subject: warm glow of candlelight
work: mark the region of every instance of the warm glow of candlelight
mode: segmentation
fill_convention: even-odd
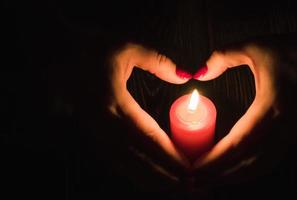
[[[199,102],[199,94],[197,90],[196,89],[192,92],[188,106],[188,110],[193,111],[195,111]]]
[[[194,162],[196,159],[207,151],[210,150],[213,145],[215,133],[216,113],[216,109],[214,105],[211,100],[204,96],[199,94],[197,90],[193,90],[192,94],[187,94],[180,97],[173,103],[170,109],[169,115],[170,119],[170,129],[172,133],[172,138],[177,147],[189,158],[190,162]]]

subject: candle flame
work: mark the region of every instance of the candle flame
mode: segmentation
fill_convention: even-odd
[[[188,109],[191,111],[195,111],[199,102],[199,94],[197,90],[196,89],[192,92],[191,97],[189,102]]]

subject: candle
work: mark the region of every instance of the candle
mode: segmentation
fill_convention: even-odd
[[[212,146],[214,141],[214,137],[216,118],[216,109],[212,101],[205,97],[206,96],[199,95],[198,91],[194,90],[192,94],[185,95],[177,99],[172,105],[170,109],[170,126],[173,140],[176,146],[192,161],[196,159],[202,154],[209,150]]]

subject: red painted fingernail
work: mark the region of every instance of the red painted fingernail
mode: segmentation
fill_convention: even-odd
[[[193,75],[194,80],[195,79],[198,79],[202,77],[207,73],[208,69],[208,68],[209,67],[205,66],[201,68]]]
[[[185,71],[178,68],[176,68],[176,72],[177,76],[181,77],[179,78],[187,79],[191,79],[192,78],[192,74],[189,73]]]

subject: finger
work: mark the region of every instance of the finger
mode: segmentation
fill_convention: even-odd
[[[207,66],[202,69],[198,72],[197,73],[196,77],[194,74],[194,78],[201,81],[206,81],[211,80],[216,78],[226,71],[229,67],[230,68],[246,64],[250,65],[251,60],[250,60],[245,52],[241,51],[229,51],[225,52],[219,51],[215,51],[208,60],[207,62]],[[199,72],[204,72],[203,74]]]
[[[273,74],[271,70],[272,63],[270,58],[262,55],[258,48],[251,47],[244,52],[238,52],[232,51],[223,53],[217,52],[211,56],[208,62],[210,69],[206,76],[201,79],[208,80],[216,77],[228,68],[246,64],[250,67],[255,77],[256,95],[252,104],[247,111],[233,127],[229,133],[220,141],[214,146],[212,150],[199,159],[194,165],[197,168],[210,165],[215,162],[227,159],[228,153],[233,152],[241,147],[243,142],[248,136],[252,137],[256,132],[252,130],[261,122],[272,107],[276,95]]]
[[[170,83],[178,84],[182,84],[186,82],[193,77],[189,74],[185,73],[181,75],[178,75],[182,73],[177,73],[178,70],[175,64],[167,57],[152,50],[149,50],[141,46],[136,45],[132,47],[134,51],[133,52],[134,58],[132,62],[133,65],[144,70],[148,71],[161,79]]]

